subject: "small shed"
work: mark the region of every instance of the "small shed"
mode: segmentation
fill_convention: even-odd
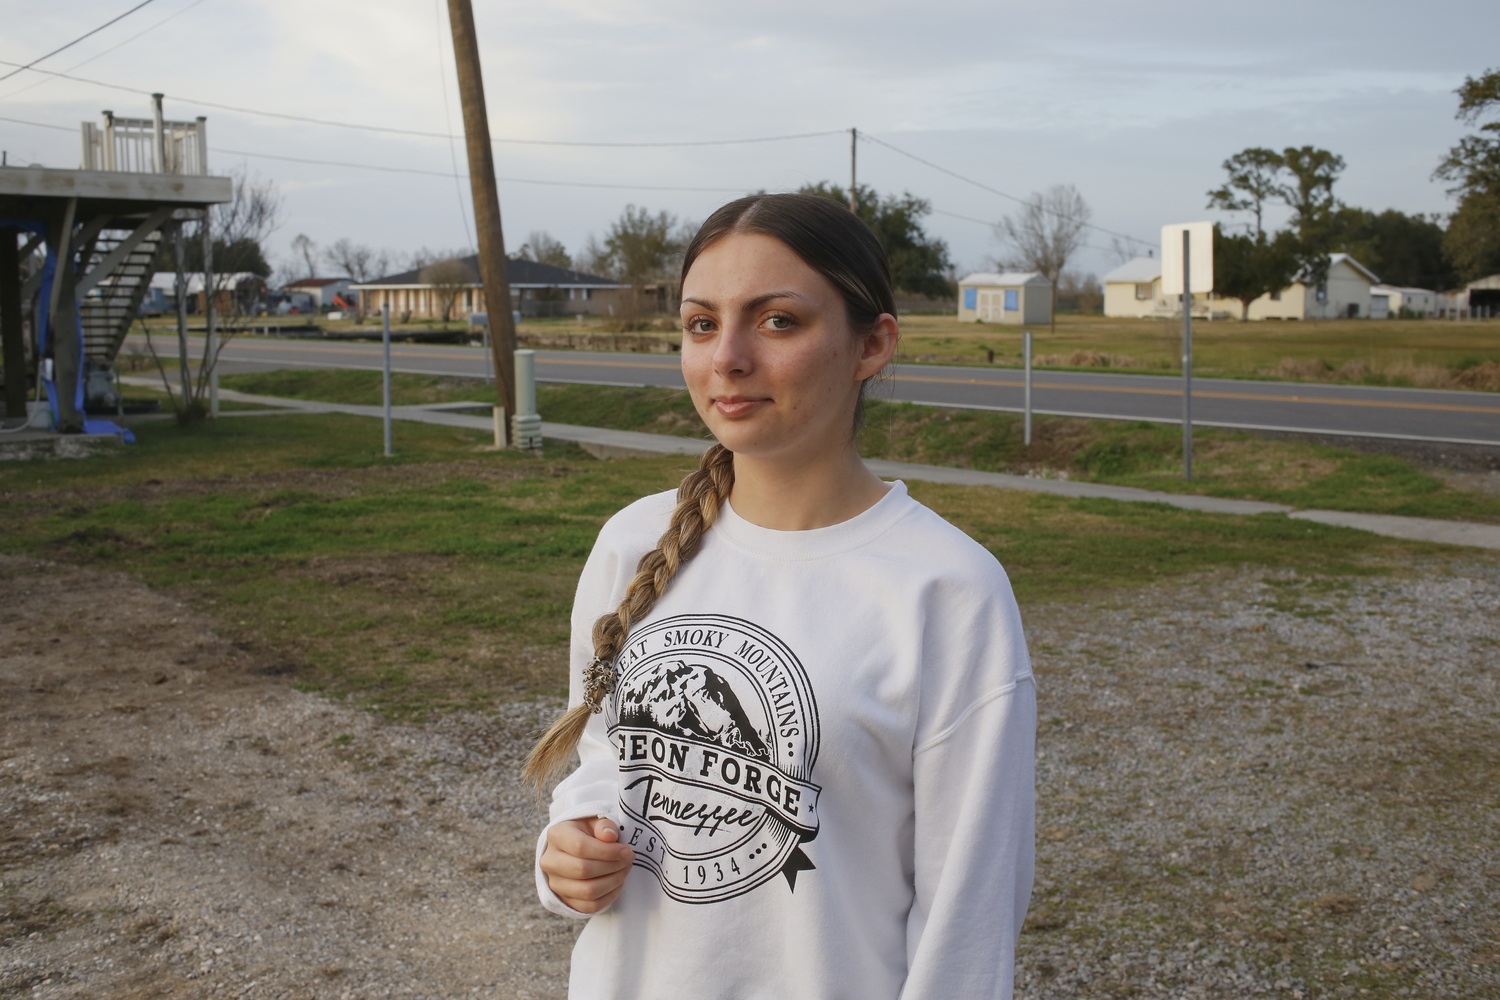
[[[1050,322],[1052,311],[1052,283],[1039,272],[982,272],[968,275],[959,282],[958,321],[1015,324],[1037,324]]]

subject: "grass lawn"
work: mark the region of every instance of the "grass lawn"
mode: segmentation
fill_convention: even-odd
[[[350,697],[398,718],[563,690],[568,611],[577,574],[604,519],[636,497],[674,486],[689,464],[680,457],[595,462],[573,448],[551,449],[545,458],[485,450],[484,433],[404,423],[397,427],[398,458],[382,459],[379,421],[338,415],[224,418],[208,426],[180,427],[167,421],[138,425],[138,446],[81,460],[0,463],[0,486],[9,519],[0,550],[131,573],[186,600],[216,619],[221,635],[268,652],[280,671],[307,687]],[[984,488],[913,484],[913,493],[995,552],[1010,571],[1022,604],[1075,599],[1182,574],[1246,565],[1325,578],[1394,573],[1419,562],[1476,554],[1282,518],[1210,515],[1150,505],[1078,500]]]
[[[1194,371],[1205,376],[1268,378],[1500,390],[1500,323],[1485,321],[1397,320],[1321,320],[1317,321],[1244,323],[1225,321],[1194,322]],[[1035,360],[1039,366],[1098,368],[1164,372],[1180,368],[1181,320],[1142,320],[1070,315],[1058,317],[1055,331],[1045,325],[1032,328]],[[904,356],[919,361],[985,364],[992,349],[999,365],[1020,366],[1022,327],[961,323],[953,316],[918,315],[902,318]]]
[[[1269,501],[1301,507],[1500,522],[1500,499],[1453,487],[1399,457],[1366,455],[1306,441],[1270,439],[1247,432],[1207,428],[1195,431],[1195,480],[1182,480],[1180,429],[1170,424],[1036,417],[1032,447],[1023,446],[1019,415],[940,408],[870,400],[859,449],[865,457],[1102,482],[1172,492]],[[543,383],[538,388],[538,407],[548,421],[695,437],[708,434],[684,391]],[[362,404],[381,402],[380,373],[348,370],[284,370],[223,377],[222,385],[251,393]],[[415,375],[393,375],[393,401],[399,405],[469,400],[493,403],[493,390],[479,381]]]

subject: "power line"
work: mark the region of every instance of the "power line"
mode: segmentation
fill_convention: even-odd
[[[75,132],[76,129],[65,126],[61,126],[48,123],[42,123],[2,116],[0,116],[0,121],[2,121],[62,131]]]
[[[294,157],[213,147],[211,151],[228,155],[268,159],[313,165],[340,167],[392,173],[411,174],[452,179],[453,173],[440,171]],[[743,194],[746,188],[726,188],[580,182],[499,176],[496,181],[521,184],[625,190],[638,190],[680,192],[732,193]],[[464,173],[460,179],[468,179]]]
[[[0,77],[0,81],[8,79],[27,69],[31,69],[38,63],[60,53],[112,25],[154,1],[155,0],[143,0],[136,6],[56,49],[24,65],[10,63],[6,64],[19,67],[11,72]]]
[[[941,209],[931,208],[932,213],[986,226],[992,229],[996,226],[994,222],[946,211]],[[1103,253],[1112,253],[1112,250],[1085,243],[1081,246]]]
[[[469,212],[464,200],[456,154],[455,141],[451,133],[451,114],[446,83],[445,63],[443,58],[444,42],[442,29],[441,0],[434,0],[439,82],[445,114],[445,127],[449,130],[450,136],[448,144],[456,197],[460,211],[460,217],[465,236],[466,245],[474,246],[478,245],[471,234],[469,223]]]
[[[679,148],[736,145],[785,141],[844,134],[847,130],[835,129],[813,132],[768,136],[709,140],[628,142],[546,140],[510,138],[492,138],[492,142],[518,145],[599,148]],[[180,102],[224,111],[345,129],[424,138],[446,139],[463,138],[453,134],[328,120],[261,110],[173,95],[167,95]],[[0,65],[17,66],[38,73],[126,92],[150,96],[152,91],[26,66],[0,59]]]
[[[451,172],[340,161],[333,161],[230,149],[214,146],[211,152],[229,155],[274,160],[304,164],[453,179],[456,175]],[[649,191],[744,194],[745,188],[600,183],[566,181],[516,177],[497,177],[498,181],[510,183],[621,190],[645,190]],[[0,116],[1,121],[62,131],[73,132],[69,127]],[[458,174],[459,180],[467,180],[467,174]]]
[[[1028,200],[1021,198],[965,176],[908,152],[882,140],[861,131],[859,138],[885,147],[899,154],[947,175],[993,194],[1020,204],[1029,204]],[[1147,246],[1157,246],[1157,244],[1086,222],[1081,222],[1082,226],[1122,239]],[[1071,222],[1079,221],[1044,207],[1043,210]]]
[[[64,72],[71,72],[138,39],[201,4],[205,0],[193,0],[189,4],[143,30],[69,67]],[[49,81],[42,78],[3,96],[0,100],[6,100]]]

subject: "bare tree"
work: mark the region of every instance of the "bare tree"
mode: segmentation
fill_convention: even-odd
[[[573,268],[573,262],[564,245],[544,230],[530,232],[526,241],[516,254],[523,259],[569,269]]]
[[[261,248],[277,227],[282,200],[273,182],[251,178],[244,169],[231,172],[233,197],[229,202],[212,206],[207,221],[213,253],[213,282],[204,288],[205,303],[227,301],[231,317],[241,315],[264,288],[264,278],[271,272]],[[186,379],[184,398],[174,393],[171,382],[151,340],[149,328],[143,322],[149,353],[155,362],[178,420],[184,423],[200,420],[209,413],[205,398],[221,352],[234,335],[228,330],[217,330],[216,350],[204,350],[195,373]],[[203,266],[203,223],[199,224],[188,246],[199,247],[195,254],[184,253],[186,259],[196,255],[198,268]],[[241,281],[243,274],[257,274],[255,282]]]
[[[366,245],[354,243],[347,238],[341,238],[323,250],[323,261],[356,283],[362,284],[382,276],[389,270],[391,262],[389,251],[376,250]]]
[[[305,234],[300,234],[293,239],[291,246],[294,253],[302,258],[306,272],[305,277],[314,279],[317,275],[316,261],[317,255],[317,244]]]
[[[397,264],[407,270],[420,270],[430,264],[442,261],[464,258],[475,254],[474,249],[455,249],[451,250],[441,249],[434,250],[425,247],[409,252],[404,255],[398,255],[396,259]]]
[[[444,326],[448,323],[456,300],[465,288],[477,283],[478,277],[465,262],[456,258],[450,258],[429,264],[421,268],[419,278],[421,283],[431,286],[441,307]]]
[[[997,239],[1013,248],[1015,260],[1022,268],[1041,272],[1052,285],[1053,313],[1052,325],[1055,329],[1056,293],[1061,274],[1068,261],[1084,243],[1084,237],[1091,211],[1081,194],[1071,185],[1054,185],[1043,193],[1032,193],[1015,215],[1004,218],[994,229]]]
[[[581,250],[573,258],[573,268],[587,274],[604,277],[613,278],[615,274],[607,252],[591,233],[586,239]]]

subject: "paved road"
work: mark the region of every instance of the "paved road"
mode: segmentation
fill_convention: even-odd
[[[1194,420],[1196,425],[1439,441],[1500,446],[1500,395],[1487,393],[1199,378],[1194,384]],[[1033,378],[1034,411],[1041,414],[1180,422],[1182,385],[1180,377],[1039,371]],[[927,365],[903,365],[877,391],[883,398],[956,407],[1019,411],[1023,404],[1021,372],[1013,369]],[[548,381],[620,385],[683,386],[676,356],[555,351],[538,351],[538,378]],[[332,343],[242,336],[228,343],[223,354],[226,369],[297,367],[379,369],[381,345],[361,342]],[[474,347],[397,344],[391,350],[395,371],[483,377],[487,372],[485,352]]]

